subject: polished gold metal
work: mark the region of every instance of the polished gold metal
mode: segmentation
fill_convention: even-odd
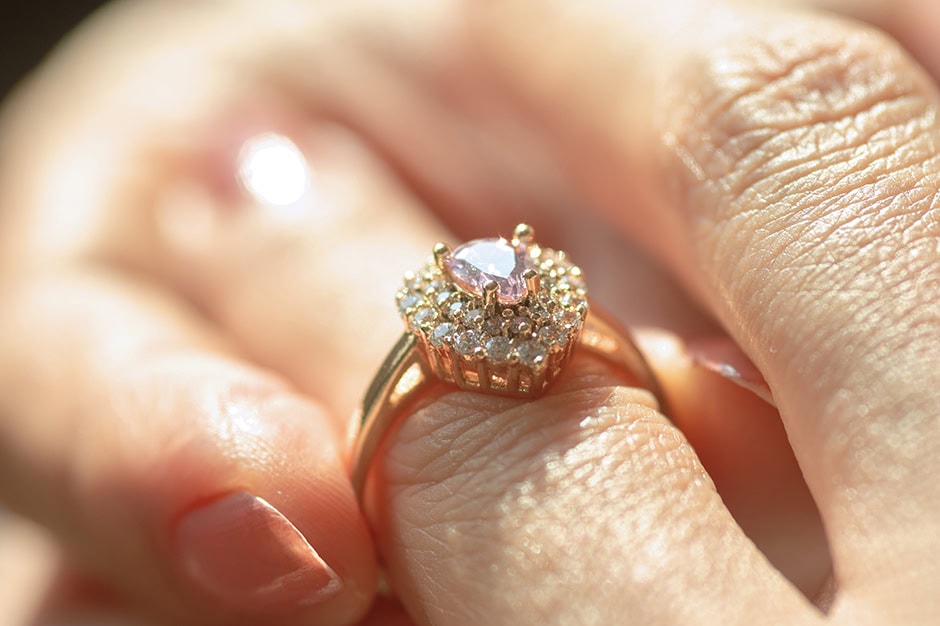
[[[529,224],[521,223],[515,227],[513,235],[514,242],[530,243],[534,241],[535,235],[535,231]]]
[[[382,364],[363,399],[356,420],[358,429],[353,452],[352,484],[358,497],[362,499],[365,482],[372,458],[385,434],[397,418],[410,404],[439,379],[426,363],[420,357],[415,336],[409,332],[405,332]],[[579,347],[587,352],[603,359],[622,372],[630,383],[646,388],[664,409],[661,386],[646,360],[626,330],[592,303],[580,334]]]
[[[442,242],[438,242],[433,248],[433,255],[436,264],[441,271],[445,271],[446,269],[445,265],[447,258],[451,255],[451,250],[449,246]]]
[[[527,291],[531,295],[537,295],[540,289],[541,280],[540,275],[535,269],[526,269],[522,275],[526,282]]]
[[[494,281],[489,281],[483,287],[483,295],[484,307],[491,308],[496,306],[498,302],[498,293],[499,285]]]

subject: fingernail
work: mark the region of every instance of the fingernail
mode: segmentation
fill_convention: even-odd
[[[186,514],[175,528],[175,546],[185,573],[195,585],[229,606],[254,612],[282,611],[317,604],[337,594],[343,586],[341,580],[298,530],[284,515],[263,499],[245,492],[237,492],[213,501]]]
[[[698,339],[689,341],[687,345],[693,364],[697,367],[716,374],[737,385],[753,393],[773,406],[776,406],[772,393],[761,373],[734,341],[726,338]]]

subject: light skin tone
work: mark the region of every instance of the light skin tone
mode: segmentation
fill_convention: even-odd
[[[171,624],[930,624],[940,617],[940,492],[938,235],[940,55],[929,36],[940,15],[928,2],[877,3],[527,2],[285,2],[116,4],[75,35],[6,105],[0,128],[0,493],[4,506],[48,528],[49,541],[20,526],[0,546],[26,562],[51,564],[24,581],[18,609],[54,624],[108,615]],[[634,327],[663,383],[671,414],[603,363],[579,356],[547,396],[527,403],[436,388],[390,432],[373,468],[367,505],[362,511],[349,483],[347,428],[361,392],[402,327],[391,300],[404,271],[422,264],[434,243],[509,232],[520,220],[535,224],[540,239],[568,252],[583,267],[594,296]],[[239,146],[268,130],[288,135],[306,156],[314,177],[304,210],[290,216],[257,202],[234,183]],[[716,363],[742,364],[742,350],[768,381],[777,409],[714,371]],[[400,600],[373,601],[380,564]],[[843,17],[867,19],[892,36]]]

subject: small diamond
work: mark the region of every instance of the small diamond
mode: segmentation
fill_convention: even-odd
[[[546,348],[538,342],[529,340],[520,343],[516,348],[516,352],[521,362],[531,367],[537,366],[545,361],[547,354]]]
[[[570,274],[566,277],[566,281],[572,290],[579,291],[585,291],[586,285],[584,279],[579,275]]]
[[[517,316],[512,321],[510,324],[510,331],[516,335],[523,335],[532,332],[532,326],[531,322],[527,317]]]
[[[451,335],[455,329],[455,325],[448,323],[442,323],[435,327],[430,334],[430,341],[433,346],[438,347],[442,347],[447,337]]]
[[[579,317],[576,312],[569,310],[558,310],[554,315],[554,319],[555,323],[567,328],[572,328],[577,324]]]
[[[448,312],[451,318],[458,318],[463,310],[465,309],[466,305],[463,301],[456,301],[450,305]]]
[[[466,312],[464,316],[464,323],[468,325],[478,325],[483,321],[484,317],[483,311],[479,309],[473,309]]]
[[[564,343],[567,338],[566,333],[561,329],[555,326],[546,326],[541,328],[538,334],[539,341],[548,346],[555,345],[560,345]]]
[[[438,293],[436,297],[436,301],[438,305],[442,305],[446,303],[448,299],[452,296],[452,291],[443,291]]]
[[[484,320],[482,327],[485,333],[492,336],[501,335],[504,323],[503,319],[496,317],[489,317]]]
[[[405,286],[407,290],[419,292],[423,290],[423,284],[422,279],[418,277],[412,273],[408,273],[405,277]]]
[[[548,311],[541,305],[537,305],[530,310],[530,316],[534,321],[539,322],[546,321],[549,317]]]
[[[426,293],[436,293],[444,291],[448,284],[441,280],[432,280],[426,287]]]
[[[409,293],[402,298],[399,302],[399,311],[403,314],[416,306],[421,302],[421,298],[415,294]]]
[[[428,307],[424,307],[417,310],[412,317],[412,320],[415,324],[422,325],[437,319],[437,311]]]
[[[475,350],[479,345],[480,341],[480,337],[478,332],[473,330],[466,330],[456,335],[454,342],[454,346],[457,351],[462,354],[467,355],[473,354]]]
[[[496,361],[502,361],[507,360],[511,352],[512,344],[510,340],[505,337],[498,336],[490,339],[486,342],[485,347],[488,357]]]

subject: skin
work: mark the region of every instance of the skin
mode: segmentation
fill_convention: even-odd
[[[650,3],[398,2],[293,3],[115,4],[74,35],[6,105],[0,130],[0,496],[5,506],[45,527],[46,535],[11,521],[22,561],[38,564],[13,610],[53,624],[101,616],[177,624],[929,624],[940,617],[940,486],[937,267],[940,126],[931,27],[940,17],[928,3],[900,2],[889,15],[875,3]],[[578,357],[549,395],[529,403],[436,389],[391,431],[373,469],[368,507],[361,511],[349,485],[346,432],[357,398],[401,328],[391,303],[402,272],[421,263],[433,243],[508,232],[520,220],[536,224],[539,238],[567,251],[583,266],[594,296],[630,325],[657,326],[640,335],[674,409],[667,420],[649,396],[596,361]],[[232,491],[253,493],[281,512],[340,578],[342,590],[311,605],[281,588],[264,597],[211,592],[188,575],[176,536],[186,514]],[[234,183],[238,149],[252,134],[274,130],[292,137],[311,164],[316,202],[293,218],[251,201]],[[704,365],[738,345],[772,389],[778,411]],[[400,601],[372,602],[380,558]]]

